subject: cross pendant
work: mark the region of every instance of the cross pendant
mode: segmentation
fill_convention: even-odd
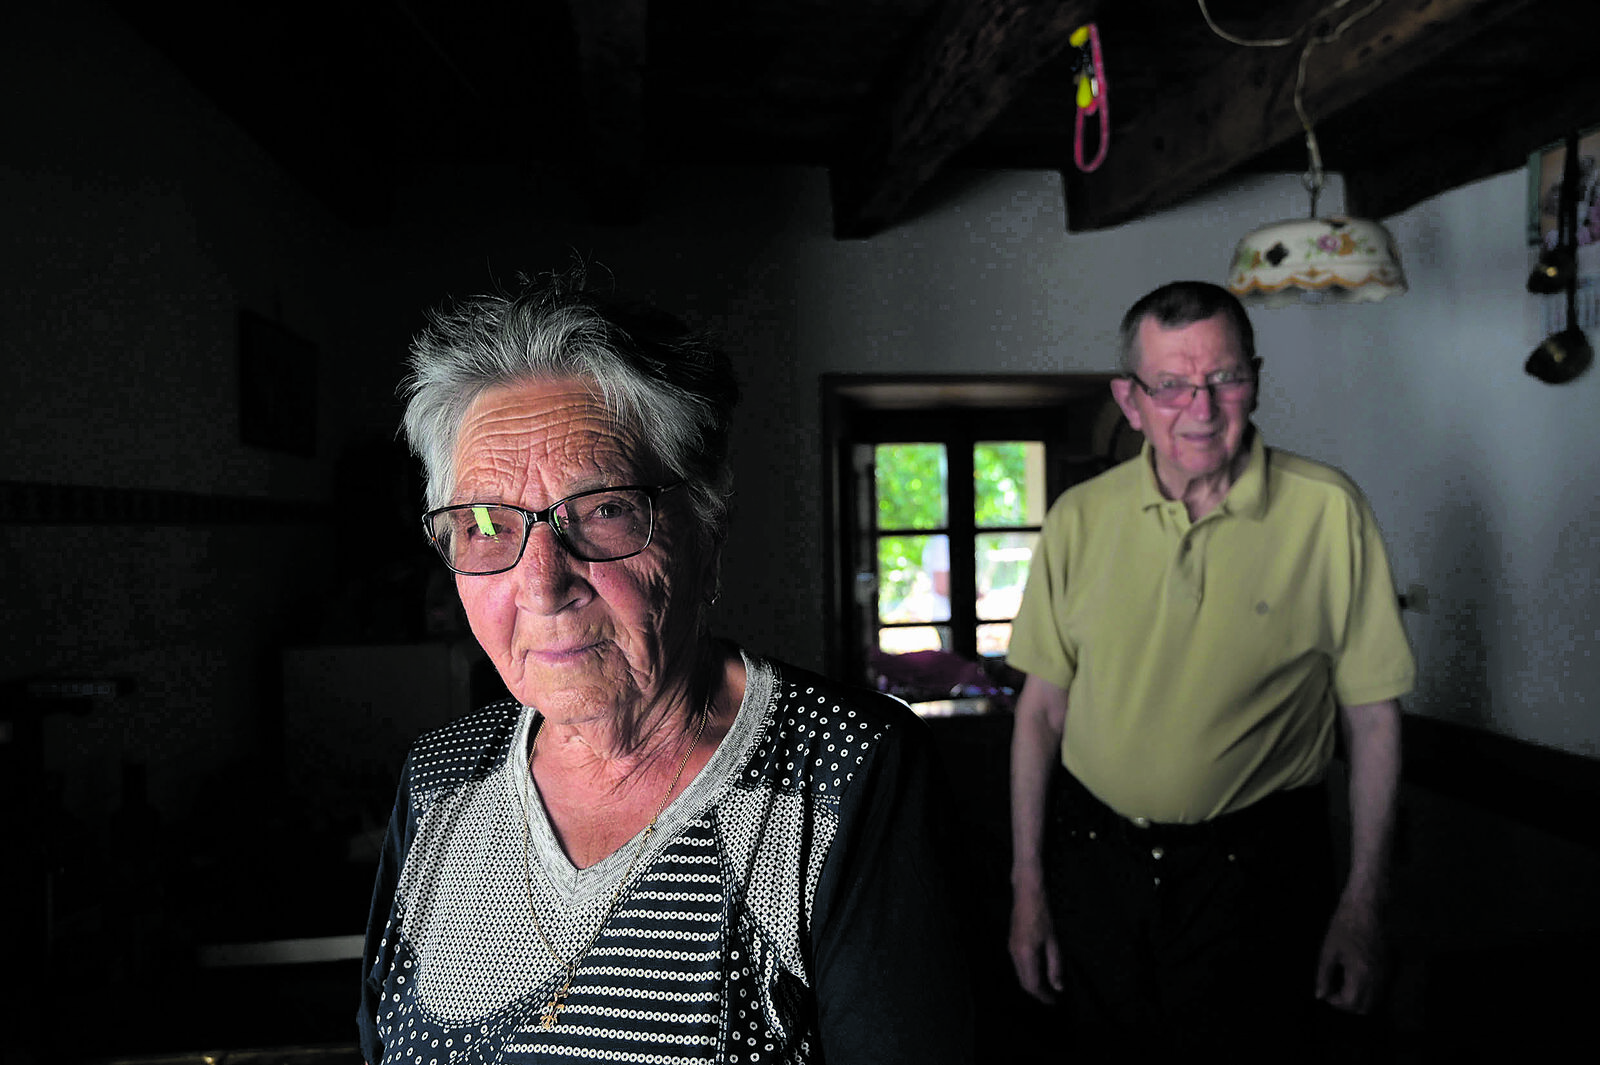
[[[566,979],[561,987],[555,991],[542,1012],[538,1029],[547,1031],[553,1029],[556,1025],[559,1013],[564,1007],[564,1000],[569,994],[573,977],[572,972],[569,968]]]

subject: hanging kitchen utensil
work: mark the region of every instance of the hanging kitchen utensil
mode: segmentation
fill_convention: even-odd
[[[1579,178],[1578,149],[1580,140],[1574,130],[1566,139],[1564,164],[1558,199],[1558,242],[1556,248],[1541,252],[1539,262],[1528,280],[1528,291],[1540,294],[1552,294],[1564,288],[1566,293],[1566,327],[1546,338],[1528,357],[1525,364],[1525,372],[1546,383],[1559,384],[1571,381],[1587,369],[1593,359],[1593,350],[1577,319],[1576,297],[1578,281],[1576,203]]]

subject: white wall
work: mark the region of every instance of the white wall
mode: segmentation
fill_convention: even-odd
[[[1405,251],[1411,291],[1405,298],[1337,315],[1338,333],[1322,333],[1328,309],[1297,311],[1283,321],[1283,348],[1299,345],[1307,356],[1283,378],[1282,418],[1262,419],[1267,431],[1343,465],[1371,495],[1390,544],[1398,582],[1419,582],[1431,595],[1427,613],[1409,616],[1423,680],[1413,708],[1591,756],[1600,756],[1600,673],[1597,554],[1600,543],[1600,427],[1594,419],[1600,376],[1593,372],[1566,386],[1548,386],[1522,372],[1522,362],[1543,336],[1542,299],[1526,295],[1525,174],[1516,171],[1447,193],[1392,219],[1391,228]]]

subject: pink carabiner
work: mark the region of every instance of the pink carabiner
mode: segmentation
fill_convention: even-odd
[[[1075,122],[1074,149],[1074,161],[1080,171],[1087,173],[1096,170],[1105,159],[1109,145],[1109,127],[1108,84],[1105,77],[1103,59],[1096,25],[1092,22],[1087,25],[1087,45],[1092,73],[1085,72],[1083,77],[1091,77],[1091,101],[1086,105],[1078,107]],[[1086,164],[1084,158],[1084,121],[1086,114],[1099,114],[1100,123],[1098,149],[1093,159]]]

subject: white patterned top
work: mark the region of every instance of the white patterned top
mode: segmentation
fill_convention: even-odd
[[[511,702],[493,705],[419,738],[407,760],[380,867],[367,934],[360,1030],[369,1063],[606,1061],[667,1065],[701,1063],[967,1062],[972,1054],[969,997],[949,915],[931,749],[924,724],[896,700],[746,655],[747,691],[733,725],[706,767],[666,809],[593,947],[583,954],[554,1028],[540,1028],[541,1013],[566,974],[543,946],[529,911],[529,892],[554,949],[570,959],[590,941],[639,844],[637,838],[594,866],[578,870],[560,848],[528,772],[527,749],[538,712]],[[530,844],[532,876],[525,874],[524,840]]]

